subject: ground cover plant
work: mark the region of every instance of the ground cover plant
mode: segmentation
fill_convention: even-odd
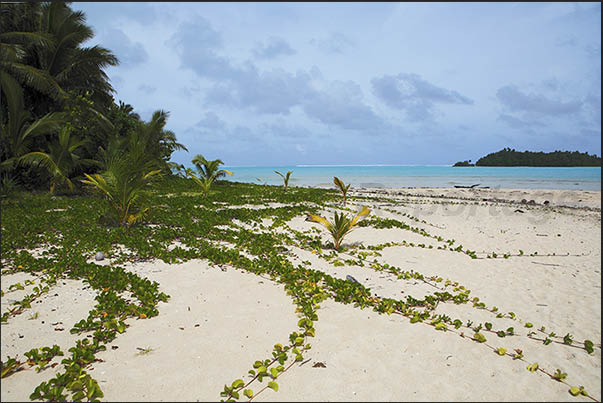
[[[31,302],[54,287],[60,278],[80,279],[95,291],[96,304],[86,317],[79,320],[69,331],[82,337],[66,352],[61,362],[56,361],[62,352],[56,348],[44,346],[21,353],[26,358],[12,357],[2,364],[2,378],[20,371],[61,364],[61,371],[53,378],[37,386],[31,393],[31,400],[99,400],[103,398],[102,388],[87,370],[97,359],[96,354],[128,329],[127,318],[150,320],[158,314],[157,303],[169,301],[169,296],[161,292],[161,286],[126,270],[121,262],[157,259],[170,263],[197,258],[206,259],[217,267],[228,264],[283,284],[299,316],[299,321],[286,340],[275,340],[270,355],[250,362],[248,372],[216,390],[216,398],[227,400],[252,400],[269,389],[278,392],[282,374],[295,370],[311,350],[322,302],[328,299],[389,315],[401,315],[411,324],[427,326],[460,338],[497,357],[521,362],[527,375],[538,372],[567,385],[568,395],[597,401],[574,375],[561,368],[548,368],[531,359],[529,348],[515,349],[501,346],[496,341],[521,339],[548,346],[560,346],[589,356],[601,348],[599,340],[578,339],[570,333],[558,334],[546,324],[520,317],[507,307],[490,306],[464,285],[444,275],[425,275],[421,271],[389,264],[380,259],[382,249],[406,246],[402,242],[367,246],[331,242],[319,226],[303,231],[296,230],[287,223],[298,217],[318,217],[332,225],[324,216],[341,217],[358,207],[342,208],[339,204],[340,195],[333,189],[291,188],[285,193],[281,187],[228,182],[222,182],[202,199],[197,192],[190,193],[193,180],[176,176],[166,176],[151,184],[145,201],[146,215],[126,226],[114,226],[99,220],[111,206],[97,193],[66,197],[54,197],[48,193],[15,195],[2,199],[2,274],[24,272],[37,276],[31,284],[11,284],[10,293],[25,286],[36,287],[1,316],[6,323],[15,316],[31,310]],[[433,291],[419,297],[410,294],[400,299],[384,297],[358,282],[348,281],[316,269],[310,261],[297,261],[291,257],[298,248],[334,266],[357,265],[366,270],[391,274],[400,282],[419,282]],[[392,227],[436,241],[444,253],[461,252],[472,257],[467,248],[454,248],[455,241],[433,235],[422,227],[435,228],[415,220],[417,228],[402,221],[374,216],[366,208],[346,222],[378,230]],[[489,314],[492,319],[480,321],[441,314],[436,310],[444,304],[464,305]],[[88,261],[99,250],[119,257],[113,266],[101,266]],[[47,246],[47,253],[36,257],[28,250],[42,246]],[[152,354],[151,348],[141,345],[140,354]],[[175,239],[187,247],[168,248]],[[244,207],[249,204],[265,206],[257,211]],[[359,205],[368,201],[351,197],[351,201]],[[263,218],[271,218],[271,225],[262,224]],[[119,252],[118,245],[123,245],[129,252]],[[265,207],[280,202],[281,207]]]

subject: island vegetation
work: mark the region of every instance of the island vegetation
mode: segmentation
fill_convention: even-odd
[[[475,166],[475,164],[473,164],[472,165],[471,160],[467,160],[463,161],[460,161],[455,163],[453,166],[457,167],[461,166],[459,167]]]
[[[591,155],[586,152],[582,153],[578,151],[556,151],[547,153],[543,152],[519,151],[509,148],[505,148],[497,152],[491,153],[477,160],[475,164],[471,164],[471,160],[464,161],[456,163],[452,166],[523,166],[546,167],[601,167],[601,158],[595,155]]]
[[[60,281],[76,280],[96,294],[92,310],[67,330],[80,338],[64,353],[59,345],[37,347],[22,353],[26,358],[3,356],[0,362],[1,379],[29,369],[58,368],[31,390],[30,401],[100,401],[108,384],[96,380],[93,364],[102,363],[101,353],[138,321],[159,317],[159,302],[167,303],[171,297],[162,291],[161,285],[125,268],[127,263],[153,261],[175,264],[198,258],[225,272],[227,267],[252,273],[281,285],[291,299],[299,320],[292,333],[249,364],[250,368],[218,394],[228,402],[245,397],[250,401],[268,388],[278,392],[280,376],[296,363],[304,364],[317,330],[318,311],[322,302],[328,300],[401,318],[417,326],[429,327],[482,349],[484,366],[496,359],[505,359],[530,373],[537,372],[565,385],[566,393],[598,401],[564,371],[532,361],[539,355],[516,347],[520,343],[551,347],[552,355],[570,347],[583,361],[600,358],[600,344],[584,338],[583,328],[569,329],[566,336],[536,326],[512,312],[482,301],[459,281],[439,276],[430,269],[424,274],[412,268],[385,263],[381,250],[394,247],[417,248],[462,256],[479,263],[491,259],[519,259],[525,251],[518,254],[471,250],[454,239],[445,237],[441,227],[403,212],[386,217],[373,214],[364,202],[385,200],[346,195],[350,185],[333,178],[343,195],[343,207],[335,189],[287,188],[292,171],[282,175],[284,187],[227,182],[212,188],[218,178],[232,173],[220,168],[221,160],[208,160],[200,153],[191,160],[198,172],[169,161],[173,150],[187,150],[166,127],[168,112],[157,109],[147,122],[134,112],[133,106],[114,99],[112,86],[103,68],[119,64],[108,48],[82,46],[93,34],[81,12],[73,11],[66,3],[5,3],[0,10],[0,78],[2,101],[0,108],[0,178],[2,193],[2,281],[14,274],[28,274],[32,278],[6,287],[6,294],[29,287],[26,292],[6,303],[0,322],[14,326],[22,313],[33,310]],[[391,281],[422,286],[420,299],[409,295],[381,295],[350,276],[343,278],[316,268],[322,265],[380,272]],[[373,244],[358,242],[343,244],[344,237],[359,226],[374,232],[394,229],[411,232],[414,240]],[[447,315],[435,309],[446,304],[465,305],[470,319]],[[318,228],[295,227],[292,220],[302,218],[325,227],[330,237],[324,238]],[[108,265],[96,264],[98,252],[113,258]],[[386,199],[389,207],[403,206],[411,201]],[[148,355],[154,348],[139,346],[137,355]],[[513,346],[502,347],[502,338],[513,339]],[[442,204],[470,204],[466,201],[436,201]],[[39,257],[32,253],[32,248],[46,249]],[[532,252],[528,256],[555,256]],[[578,338],[568,332],[581,332]],[[303,261],[296,253],[309,257]]]
[[[109,197],[109,188],[119,188],[118,183],[135,182],[142,186],[141,179],[151,172],[158,174],[171,174],[173,164],[169,162],[172,151],[187,149],[177,141],[175,133],[165,128],[169,112],[162,110],[155,111],[149,121],[143,121],[131,105],[114,99],[114,90],[104,68],[118,65],[118,59],[110,50],[100,46],[84,47],[84,43],[93,37],[93,31],[86,23],[84,13],[72,10],[65,2],[3,4],[1,9],[0,84],[2,93],[0,111],[0,188],[3,195],[20,188],[24,190],[40,190],[44,188],[53,193],[81,193],[85,183],[98,187]]]

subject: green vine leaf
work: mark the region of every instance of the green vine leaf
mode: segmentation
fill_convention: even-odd
[[[232,387],[233,389],[237,389],[243,386],[244,385],[244,381],[241,379],[237,379],[232,383]]]
[[[555,373],[554,375],[553,373],[553,378],[559,381],[563,380],[564,379],[568,377],[567,373],[562,373],[560,369],[557,369]]]
[[[251,389],[245,389],[243,393],[244,393],[244,395],[250,399],[253,397],[253,390]]]
[[[279,387],[277,383],[273,381],[272,381],[268,383],[268,387],[272,389],[276,392],[278,391]]]
[[[436,324],[435,327],[436,330],[445,331],[447,330],[447,327],[445,323],[441,322],[440,322]]]
[[[503,356],[506,354],[507,350],[506,348],[500,347],[495,350],[498,355]]]
[[[592,354],[594,351],[593,346],[593,342],[589,340],[585,340],[584,343],[584,347],[588,354]]]
[[[539,364],[536,362],[531,364],[526,367],[528,371],[533,372],[534,372],[539,368]]]
[[[474,340],[475,340],[481,343],[485,342],[487,340],[485,336],[482,334],[478,332],[477,331],[474,335]]]

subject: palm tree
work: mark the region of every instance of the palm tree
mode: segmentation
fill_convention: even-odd
[[[281,173],[277,171],[273,171],[276,173],[281,176],[284,182],[284,190],[286,191],[288,187],[288,185],[292,171],[289,171],[284,175]]]
[[[107,149],[103,150],[104,160],[104,170],[101,174],[85,175],[86,179],[81,181],[85,184],[90,185],[106,197],[109,209],[109,213],[118,225],[129,226],[141,220],[148,211],[150,207],[143,207],[147,186],[156,178],[162,176],[158,161],[146,153],[146,142],[139,137],[139,132],[135,132],[128,138],[127,148],[125,141],[115,137]]]
[[[100,174],[85,174],[86,179],[81,181],[85,184],[90,185],[105,196],[108,203],[109,213],[118,225],[130,226],[141,220],[149,210],[149,207],[142,207],[142,201],[147,192],[145,187],[161,174],[161,170],[153,168],[152,160],[140,164],[141,160],[134,150],[124,154],[120,154],[109,160],[108,168]]]
[[[207,179],[212,178],[217,179],[226,175],[232,175],[234,174],[230,171],[218,168],[224,163],[220,159],[212,160],[208,160],[200,154],[197,154],[192,160],[192,162],[196,167],[201,177]]]
[[[39,31],[39,23],[42,13],[42,3],[30,2],[26,3],[3,4],[0,8],[0,25],[4,28],[0,36],[0,70],[8,73],[27,87],[37,91],[57,101],[64,97],[65,93],[48,72],[33,65],[31,54],[35,46],[42,47],[48,47],[55,46],[55,39],[47,33]]]
[[[118,59],[108,50],[100,46],[85,47],[81,45],[93,37],[93,30],[85,24],[85,17],[82,12],[73,10],[64,2],[45,2],[34,7],[22,3],[2,5],[1,21],[4,33],[0,37],[2,44],[0,48],[0,69],[9,73],[30,90],[29,94],[37,108],[36,113],[43,114],[61,104],[66,92],[70,90],[80,93],[88,90],[93,92],[93,101],[100,106],[108,106],[112,100],[111,95],[114,91],[103,68],[110,66],[117,66]]]
[[[57,185],[66,185],[71,193],[74,189],[74,185],[71,179],[71,174],[78,168],[83,166],[98,165],[98,161],[82,158],[75,152],[85,144],[86,140],[72,135],[70,126],[67,123],[60,131],[57,139],[49,144],[49,153],[37,151],[28,153],[20,157],[18,161],[32,166],[45,168],[51,177],[49,193],[53,193]]]
[[[2,146],[0,149],[0,167],[6,168],[13,167],[18,158],[29,152],[31,141],[33,138],[42,134],[55,133],[59,130],[60,125],[64,123],[65,114],[56,112],[47,114],[41,118],[34,121],[30,113],[24,109],[23,92],[17,81],[5,72],[0,71],[0,81],[2,92],[4,96],[6,108],[6,118],[4,115],[4,109],[0,109],[0,142]]]
[[[147,154],[151,155],[158,160],[164,161],[164,169],[168,171],[167,161],[170,157],[173,151],[178,150],[188,151],[184,145],[177,142],[175,132],[165,129],[169,112],[161,110],[157,110],[153,114],[150,122],[143,122],[139,129],[141,138],[145,141]]]
[[[193,170],[189,168],[185,168],[185,175],[189,177],[195,181],[200,187],[204,198],[207,196],[215,179],[215,176],[205,177],[200,178],[196,176]]]
[[[355,228],[361,218],[365,217],[370,213],[370,209],[363,205],[362,208],[355,216],[351,218],[341,213],[335,212],[332,222],[321,216],[315,215],[308,215],[308,221],[316,222],[322,224],[328,231],[333,236],[334,248],[338,251],[345,236]]]

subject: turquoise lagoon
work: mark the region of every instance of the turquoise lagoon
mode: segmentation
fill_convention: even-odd
[[[226,176],[226,180],[249,183],[279,185],[283,183],[282,178],[274,172],[276,170],[284,174],[288,171],[292,171],[289,186],[306,186],[333,187],[333,177],[336,176],[353,187],[405,188],[430,187],[452,187],[456,185],[470,186],[476,184],[493,188],[540,189],[568,189],[601,191],[601,167],[467,167],[433,166],[381,165],[339,165],[335,166],[319,165],[263,166],[224,166],[224,168],[233,172],[234,176]]]

